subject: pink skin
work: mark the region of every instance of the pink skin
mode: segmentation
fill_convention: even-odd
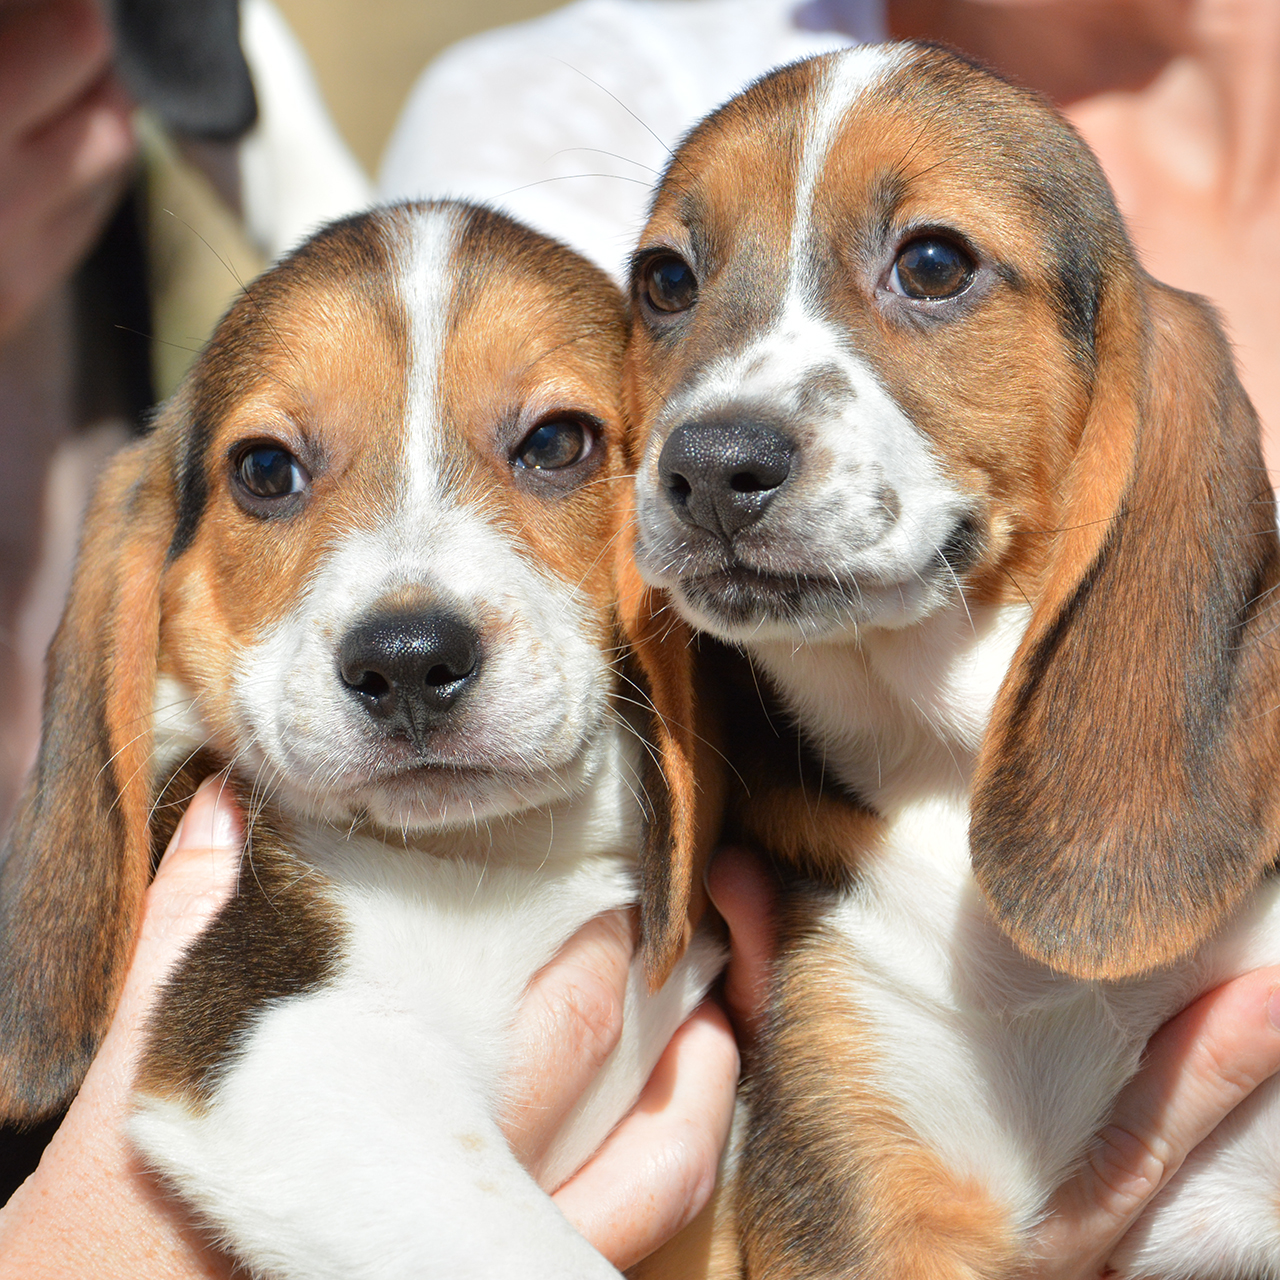
[[[104,17],[93,0],[0,0],[0,342],[20,329],[38,303],[70,273],[89,248],[117,200],[137,146],[130,118],[133,105],[111,70],[111,41]]]

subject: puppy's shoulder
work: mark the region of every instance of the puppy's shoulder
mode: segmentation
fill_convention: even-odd
[[[281,821],[260,814],[250,826],[235,892],[192,945],[166,983],[150,1021],[147,1046],[136,1084],[143,1095],[182,1101],[198,1110],[208,1104],[255,1022],[272,1003],[318,990],[338,977],[347,947],[347,929],[331,884],[294,851],[292,835]]]

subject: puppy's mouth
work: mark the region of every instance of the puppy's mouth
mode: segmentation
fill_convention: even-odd
[[[361,793],[382,792],[408,800],[418,797],[425,806],[431,806],[439,797],[465,794],[478,799],[491,794],[541,788],[550,779],[563,772],[563,768],[536,769],[524,766],[455,762],[420,761],[412,763],[399,763],[373,769],[352,790]]]
[[[740,549],[719,545],[703,555],[686,553],[685,562],[661,578],[691,614],[696,623],[731,640],[745,640],[761,630],[783,630],[799,636],[814,636],[849,625],[887,623],[904,620],[959,590],[962,575],[980,555],[981,537],[975,522],[967,517],[961,519],[943,545],[916,565],[885,565],[868,556],[866,565],[840,570],[823,566],[820,572],[808,558],[784,566],[777,563],[777,548],[760,547],[760,559],[771,563],[751,563]]]
[[[336,778],[326,797],[312,797],[321,816],[339,824],[354,820],[391,831],[403,832],[445,830],[513,816],[525,810],[573,798],[589,778],[594,754],[590,740],[562,760],[544,763],[518,759],[482,760],[428,758],[418,753],[388,753]]]
[[[789,574],[763,571],[738,561],[726,567],[680,577],[677,588],[682,597],[694,608],[734,626],[750,625],[764,619],[799,623],[807,618],[845,612],[863,602],[865,594],[855,581],[797,571]]]

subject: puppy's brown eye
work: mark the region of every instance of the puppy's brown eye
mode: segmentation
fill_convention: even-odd
[[[559,470],[570,466],[586,457],[591,448],[591,436],[582,423],[570,420],[561,420],[544,423],[534,428],[518,447],[515,455],[516,465],[537,470]]]
[[[269,500],[285,498],[305,491],[310,478],[301,464],[291,453],[277,446],[264,444],[249,448],[241,455],[236,468],[237,479],[247,492],[257,498]]]
[[[664,313],[678,313],[689,309],[696,301],[698,290],[697,282],[692,270],[682,259],[674,255],[665,255],[649,261],[643,269],[642,288],[646,299],[654,309]]]
[[[964,291],[973,277],[976,264],[967,252],[951,241],[937,237],[927,236],[912,241],[903,247],[896,258],[890,282],[895,291],[909,298],[935,300],[953,297]]]

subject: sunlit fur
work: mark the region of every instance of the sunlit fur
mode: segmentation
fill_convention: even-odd
[[[151,859],[201,774],[222,770],[247,809],[248,834],[236,893],[188,952],[159,998],[138,1072],[132,1135],[147,1161],[254,1274],[289,1277],[603,1277],[618,1274],[564,1220],[547,1194],[581,1165],[636,1099],[658,1056],[722,963],[717,948],[684,926],[698,856],[666,808],[693,785],[657,739],[669,678],[644,691],[655,652],[629,667],[614,570],[627,481],[620,408],[624,302],[605,277],[566,249],[484,209],[446,203],[385,209],[329,227],[246,290],[151,433],[114,462],[89,517],[80,567],[52,658],[44,743],[0,880],[0,1114],[33,1118],[66,1100],[109,1018],[129,956]],[[588,919],[634,905],[645,927],[630,979],[621,1041],[533,1170],[521,1167],[499,1129],[514,1018],[529,980]],[[480,655],[461,701],[422,731],[390,730],[342,674],[343,639],[370,617],[419,616],[433,609],[467,620]],[[540,422],[585,422],[582,460],[556,475],[517,466],[521,441]],[[287,449],[296,491],[265,503],[236,486],[246,448]]]
[[[938,49],[889,45],[803,62],[768,76],[695,128],[669,164],[636,253],[628,378],[637,431],[637,561],[691,622],[746,650],[754,678],[737,697],[774,696],[813,760],[783,831],[781,783],[766,777],[738,794],[736,823],[801,873],[781,907],[773,996],[751,1073],[738,1214],[750,1277],[1014,1277],[1028,1273],[1033,1231],[1053,1191],[1078,1164],[1154,1029],[1199,992],[1280,955],[1280,891],[1267,875],[1280,843],[1277,791],[1280,667],[1270,635],[1280,553],[1255,417],[1235,377],[1228,347],[1206,305],[1150,280],[1135,260],[1099,167],[1045,103]],[[1111,1261],[1119,1276],[1213,1280],[1280,1275],[1280,1087],[1269,1083],[1182,1167]],[[792,441],[791,470],[758,518],[729,534],[681,519],[658,474],[663,445],[683,423],[763,422]],[[895,255],[922,234],[943,234],[973,256],[969,287],[942,302],[911,301],[894,284]],[[696,301],[672,314],[647,305],[645,264],[674,253],[697,278]],[[751,741],[731,737],[740,774],[754,780]]]

